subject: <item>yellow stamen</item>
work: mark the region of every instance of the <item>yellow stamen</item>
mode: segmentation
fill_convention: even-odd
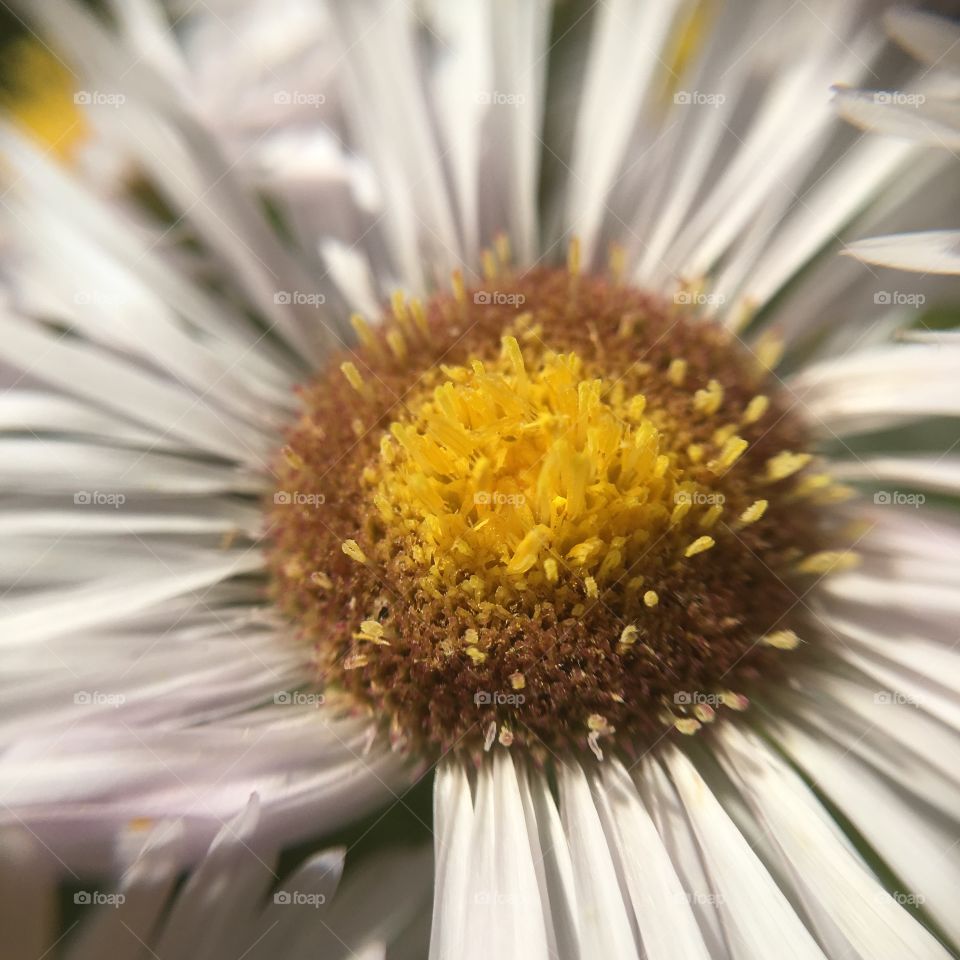
[[[689,558],[706,551],[710,549],[715,545],[715,541],[712,537],[706,536],[701,536],[691,543],[685,550],[685,557]]]

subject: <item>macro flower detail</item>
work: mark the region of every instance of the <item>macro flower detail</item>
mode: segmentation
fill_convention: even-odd
[[[917,10],[878,11],[866,0],[535,0],[204,0],[16,0],[5,118],[0,125],[0,581],[0,935],[4,958],[401,958],[543,960],[942,960],[957,955],[960,555],[956,292],[938,277],[889,280],[881,264],[950,270],[959,201],[950,158],[924,148],[953,138],[957,24]],[[930,227],[926,241],[867,240]]]
[[[812,468],[806,425],[793,413],[763,361],[726,331],[685,308],[639,292],[610,275],[586,276],[573,269],[539,269],[519,275],[489,254],[486,284],[434,296],[426,305],[397,297],[389,320],[372,328],[355,317],[363,344],[303,390],[303,412],[284,448],[273,512],[271,561],[279,604],[316,648],[320,678],[332,691],[350,691],[406,747],[479,753],[496,739],[542,755],[571,746],[601,754],[605,740],[636,752],[654,744],[672,727],[691,734],[725,706],[741,710],[747,700],[737,683],[762,675],[772,682],[784,649],[798,642],[790,624],[801,582],[850,565],[855,555],[825,547],[843,540],[825,505],[852,492]],[[350,420],[341,411],[345,382],[355,393]]]

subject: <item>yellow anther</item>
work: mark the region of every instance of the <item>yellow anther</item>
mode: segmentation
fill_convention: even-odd
[[[396,328],[392,328],[387,332],[386,337],[387,343],[397,360],[401,361],[405,360],[407,353],[407,347],[406,342],[401,331]]]
[[[353,362],[347,361],[340,365],[341,371],[350,385],[358,393],[362,395],[366,394],[365,384],[361,375]]]
[[[686,376],[688,366],[687,361],[681,358],[674,358],[670,363],[667,370],[667,379],[675,386],[682,386]]]
[[[581,265],[581,252],[580,241],[578,237],[574,236],[569,239],[567,255],[567,268],[569,273],[573,276],[579,276]]]
[[[748,425],[755,423],[763,417],[769,407],[769,398],[764,395],[757,395],[750,400],[745,409],[743,416],[743,423]]]
[[[715,414],[719,409],[723,401],[724,395],[724,390],[721,384],[716,380],[709,381],[706,389],[697,390],[694,395],[693,404],[695,410],[711,415]]]
[[[302,470],[304,466],[304,462],[301,456],[289,445],[285,445],[282,450],[282,454],[287,464],[294,470]]]
[[[742,524],[751,524],[762,518],[768,507],[768,500],[761,499],[754,502],[742,512],[739,519]]]
[[[524,674],[520,672],[512,673],[509,678],[512,689],[519,690],[526,688],[526,680]]]
[[[796,567],[799,572],[807,574],[827,574],[851,569],[857,566],[860,560],[859,555],[849,550],[824,550],[805,557]]]
[[[720,475],[728,471],[746,450],[748,446],[748,441],[736,435],[726,441],[717,457],[707,464],[707,468],[716,474]]]
[[[637,627],[631,624],[624,627],[624,628],[620,636],[620,643],[624,645],[631,645],[636,642],[639,632]]]
[[[685,557],[689,558],[706,551],[712,548],[715,544],[715,540],[709,536],[701,536],[688,545],[685,551]]]
[[[792,650],[796,648],[799,642],[799,638],[793,630],[787,629],[782,629],[766,635],[761,638],[761,642],[768,646],[784,650]]]
[[[366,564],[368,560],[367,556],[354,539],[346,539],[343,543],[341,548],[344,554],[359,563]]]
[[[645,605],[649,608],[657,606],[659,599],[657,592],[649,589],[644,595],[643,600]]]
[[[783,451],[767,461],[767,479],[774,482],[788,478],[802,469],[811,461],[812,455],[805,453],[795,453],[787,451]]]

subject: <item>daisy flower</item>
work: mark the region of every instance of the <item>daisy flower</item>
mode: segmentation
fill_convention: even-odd
[[[97,13],[72,0],[49,0],[21,12],[71,79],[70,151],[41,146],[11,123],[2,127],[4,289],[0,357],[11,372],[0,404],[5,488],[0,660],[6,682],[0,731],[0,912],[10,955],[232,957],[804,958],[940,958],[959,943],[957,578],[960,526],[945,500],[960,484],[947,418],[957,414],[957,343],[897,339],[928,294],[883,290],[883,275],[835,254],[845,241],[942,213],[954,196],[944,161],[910,140],[865,136],[837,117],[830,86],[908,85],[916,68],[887,43],[872,3],[612,0],[599,4],[211,0],[195,6],[116,1]]]

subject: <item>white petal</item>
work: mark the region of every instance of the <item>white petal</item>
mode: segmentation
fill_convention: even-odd
[[[580,924],[581,948],[587,956],[618,958],[634,958],[637,950],[630,918],[627,912],[616,869],[609,852],[602,825],[592,799],[587,779],[580,765],[566,764],[557,769],[561,814],[572,861]]]
[[[723,921],[738,955],[759,960],[773,954],[810,960],[823,960],[824,955],[775,882],[690,762],[677,751],[669,751],[666,758],[667,766],[690,819],[704,857],[705,865],[721,898]]]
[[[861,240],[848,245],[845,252],[867,263],[875,265],[928,273],[947,274],[960,273],[960,231],[927,231],[916,233],[892,235]]]
[[[756,816],[774,838],[796,882],[802,884],[832,918],[859,956],[873,960],[945,958],[949,955],[920,924],[897,903],[867,869],[829,815],[795,773],[757,736],[740,732],[737,727],[729,723],[719,731],[726,767],[738,784]]]

